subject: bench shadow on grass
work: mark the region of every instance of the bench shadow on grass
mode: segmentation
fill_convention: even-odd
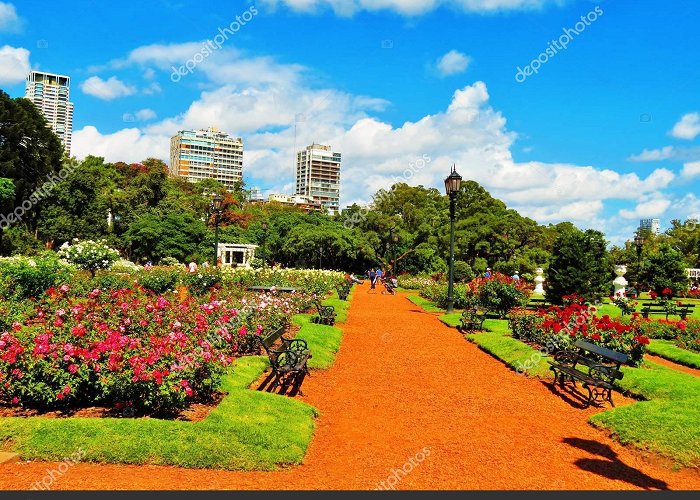
[[[293,383],[291,379],[284,379],[281,383],[275,384],[275,380],[276,378],[274,372],[270,372],[260,383],[254,390],[278,394],[279,395],[294,397],[298,395],[304,395],[301,389],[304,379],[307,375],[303,374],[297,383]]]
[[[576,466],[583,470],[611,479],[623,481],[641,488],[649,490],[668,490],[668,484],[661,480],[655,479],[634,468],[627,465],[621,461],[611,447],[597,441],[570,437],[563,439],[563,442],[571,446],[601,457],[603,459],[587,458],[581,458],[575,461]]]
[[[574,387],[569,383],[562,387],[553,385],[551,381],[540,380],[540,383],[548,389],[553,394],[574,408],[579,409],[585,409],[588,396],[579,390],[578,386]],[[594,402],[591,406],[602,407],[601,404]]]

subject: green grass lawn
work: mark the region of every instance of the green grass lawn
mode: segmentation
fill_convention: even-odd
[[[666,340],[651,340],[650,344],[647,347],[649,353],[653,354],[683,365],[694,368],[700,369],[700,353],[693,352],[689,350],[678,347],[674,341]]]
[[[631,405],[609,410],[591,417],[590,422],[597,427],[606,429],[624,444],[632,445],[643,450],[650,450],[674,460],[677,464],[689,467],[700,467],[700,384],[700,378],[646,361],[642,368],[623,368],[625,375],[619,385],[629,393],[648,400]]]
[[[0,441],[2,449],[19,453],[22,459],[47,460],[60,460],[80,450],[84,452],[83,461],[136,464],[160,464],[194,468],[218,468],[240,470],[272,470],[281,465],[301,463],[312,435],[317,412],[313,407],[288,397],[247,389],[257,379],[268,365],[265,357],[254,356],[238,359],[224,380],[222,389],[229,393],[206,419],[200,422],[188,422],[141,418],[75,418],[55,419],[40,417],[18,418],[0,418]]]
[[[443,313],[446,311],[439,307],[433,302],[426,299],[417,294],[406,294],[406,296],[411,302],[420,307],[427,312],[432,312]]]
[[[598,306],[598,315],[601,316],[606,314],[613,318],[621,317],[621,312],[619,308],[610,302],[609,299],[605,299],[602,304]],[[700,300],[696,299],[681,299],[677,298],[673,301],[680,301],[684,304],[696,304],[696,307],[692,309],[692,313],[688,317],[700,319]],[[638,303],[636,310],[641,313],[643,307],[651,301],[646,294],[643,294],[643,298],[634,300]],[[650,318],[655,319],[660,319],[665,318],[665,315],[650,315]],[[668,319],[681,319],[676,315],[670,315]]]

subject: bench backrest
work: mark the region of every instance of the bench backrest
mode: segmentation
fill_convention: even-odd
[[[278,327],[265,337],[261,337],[260,341],[267,351],[273,346],[275,342],[281,338],[285,334],[285,329],[284,325],[281,325]]]
[[[575,343],[575,347],[587,351],[619,364],[623,364],[627,363],[628,357],[626,354],[611,350],[592,343],[581,340],[579,340]]]

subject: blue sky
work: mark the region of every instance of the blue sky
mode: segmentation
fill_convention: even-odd
[[[700,7],[691,2],[547,0],[268,0],[202,4],[188,0],[101,3],[98,11],[90,1],[0,1],[0,87],[13,96],[22,96],[26,72],[31,68],[71,75],[75,107],[73,155],[97,154],[111,161],[137,161],[151,155],[168,161],[169,137],[181,128],[215,126],[245,140],[244,181],[267,192],[292,192],[294,150],[315,141],[329,144],[343,153],[342,203],[369,201],[371,193],[395,180],[438,187],[454,161],[463,177],[474,179],[516,209],[542,223],[572,220],[579,226],[602,229],[613,242],[625,241],[642,217],[658,217],[667,228],[671,219],[700,216],[700,111],[698,38],[695,33]],[[515,74],[539,57],[537,72],[518,82]],[[190,74],[174,75],[172,70],[198,58]],[[554,51],[551,41],[568,44]],[[218,30],[233,29],[225,39]],[[427,157],[425,166],[415,161]]]

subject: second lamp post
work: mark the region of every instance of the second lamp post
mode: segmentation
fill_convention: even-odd
[[[447,314],[452,313],[454,308],[454,250],[455,240],[454,227],[456,212],[456,200],[458,192],[460,191],[462,178],[456,171],[456,167],[454,164],[450,174],[445,180],[445,188],[450,200],[450,244],[449,267],[448,297],[447,300]]]

